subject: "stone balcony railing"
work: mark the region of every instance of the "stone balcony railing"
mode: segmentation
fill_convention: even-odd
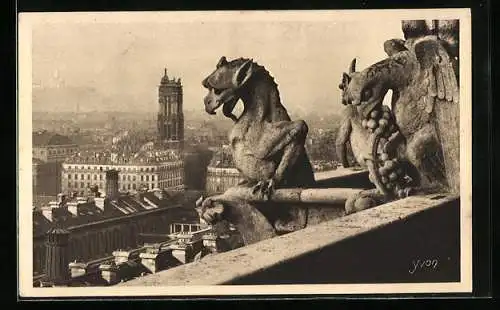
[[[356,213],[320,223],[295,232],[265,240],[227,252],[209,256],[197,261],[118,284],[120,286],[174,286],[197,285],[203,286],[228,284],[239,285],[282,284],[381,283],[454,282],[460,280],[460,249],[459,232],[460,222],[459,197],[445,195],[412,196]],[[417,260],[430,262],[430,266],[419,269],[414,268]],[[440,227],[438,235],[432,228]]]

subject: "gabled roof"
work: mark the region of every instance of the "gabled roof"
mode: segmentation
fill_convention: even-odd
[[[164,199],[160,199],[152,192],[147,192],[136,195],[123,195],[112,201],[105,201],[104,212],[100,209],[92,202],[85,202],[78,205],[78,216],[73,215],[66,207],[52,208],[52,215],[53,221],[51,222],[44,217],[42,211],[38,210],[33,210],[33,236],[40,236],[45,234],[49,228],[56,226],[64,228],[87,224],[107,219],[144,212],[149,210],[167,208],[180,205],[186,207],[186,211],[194,216],[197,216],[194,206],[194,202],[199,196],[201,192],[195,191],[184,191],[186,192],[172,193],[164,192]]]
[[[43,146],[56,145],[63,145],[74,144],[72,140],[65,136],[47,131],[38,131],[32,133],[32,142],[33,146],[37,146],[39,147]]]

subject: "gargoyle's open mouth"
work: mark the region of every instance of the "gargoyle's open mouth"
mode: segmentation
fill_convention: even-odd
[[[211,115],[215,115],[216,114],[216,110],[221,106],[223,106],[222,110],[223,114],[227,117],[231,117],[232,113],[233,110],[238,100],[238,98],[234,98],[236,99],[231,99],[225,102],[217,102],[217,104],[213,105],[211,101],[210,103],[205,105],[205,109],[207,113]]]

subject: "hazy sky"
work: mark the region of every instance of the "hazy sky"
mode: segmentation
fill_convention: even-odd
[[[213,71],[219,58],[224,55],[230,60],[237,57],[252,58],[271,72],[278,84],[283,103],[290,111],[333,109],[338,108],[340,91],[337,87],[353,56],[358,58],[358,70],[386,57],[382,43],[389,38],[402,38],[400,19],[374,15],[370,18],[337,21],[333,19],[276,21],[276,19],[245,20],[245,18],[228,20],[213,18],[209,20],[197,19],[193,21],[164,18],[149,19],[147,15],[132,22],[107,21],[75,19],[62,22],[38,22],[33,25],[32,40],[32,62],[33,84],[43,89],[58,86],[94,88],[97,93],[111,99],[97,104],[97,109],[132,111],[157,111],[157,88],[166,66],[170,77],[181,77],[184,88],[184,109],[203,109],[202,100],[206,90],[201,87],[201,80]],[[38,110],[64,109],[73,110],[73,98],[65,98],[66,103],[38,102]],[[88,108],[81,105],[81,110]]]

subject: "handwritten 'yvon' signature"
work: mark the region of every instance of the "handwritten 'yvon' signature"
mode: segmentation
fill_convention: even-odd
[[[438,259],[427,259],[423,260],[417,259],[418,260],[413,260],[410,268],[409,271],[410,274],[414,274],[417,270],[436,270],[438,266],[439,262]]]

